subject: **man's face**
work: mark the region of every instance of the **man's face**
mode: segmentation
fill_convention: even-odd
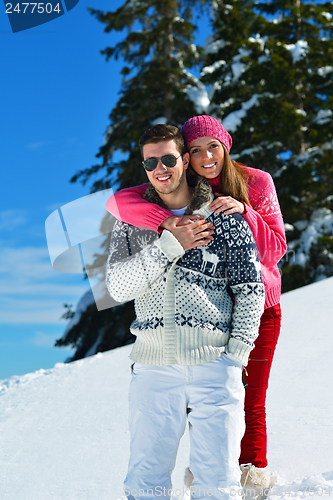
[[[176,147],[175,142],[173,140],[156,143],[150,143],[143,146],[143,159],[145,160],[149,158],[160,158],[163,156],[171,154],[178,158],[175,167],[167,167],[159,160],[156,168],[152,171],[146,171],[146,173],[150,182],[158,193],[165,195],[173,193],[187,187],[187,183],[185,173],[189,163],[189,155],[187,152],[182,158]]]

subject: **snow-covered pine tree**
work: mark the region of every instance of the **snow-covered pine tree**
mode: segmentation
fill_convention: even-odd
[[[120,58],[124,61],[122,86],[119,100],[109,116],[110,124],[105,134],[105,144],[101,146],[97,157],[103,159],[100,164],[77,173],[70,181],[74,182],[79,179],[84,183],[100,172],[100,179],[95,181],[92,187],[92,192],[113,185],[121,188],[135,185],[146,181],[144,170],[140,168],[141,160],[138,142],[143,132],[156,123],[166,122],[178,126],[182,124],[188,117],[196,113],[196,107],[189,96],[202,92],[202,85],[190,72],[191,68],[200,63],[201,50],[194,42],[194,32],[196,28],[192,21],[194,7],[205,4],[206,0],[127,0],[120,8],[113,12],[103,12],[99,10],[90,9],[92,15],[105,26],[104,32],[128,30],[126,37],[114,47],[108,47],[100,52],[107,58]],[[123,159],[118,162],[112,162],[116,151],[123,153]]]
[[[105,25],[105,32],[128,30],[123,40],[114,47],[108,47],[102,51],[108,61],[111,58],[121,58],[125,63],[122,71],[123,79],[120,98],[110,115],[110,124],[105,134],[105,144],[101,146],[97,157],[102,159],[101,163],[75,174],[70,181],[75,182],[79,180],[84,183],[95,179],[92,185],[92,192],[111,187],[121,188],[146,182],[147,178],[142,167],[138,141],[143,132],[156,123],[167,123],[180,126],[188,117],[203,111],[203,106],[207,97],[204,87],[190,72],[191,68],[202,63],[202,50],[194,44],[194,35],[193,12],[199,13],[206,0],[127,0],[120,8],[113,12],[104,12],[90,8],[92,16]],[[76,359],[134,341],[134,337],[129,332],[129,326],[134,316],[133,303],[98,312],[93,300],[73,317],[62,339],[57,340],[57,346],[71,345],[78,350],[72,359]],[[112,161],[116,152],[122,153],[122,159],[117,162]]]
[[[202,73],[202,81],[211,86],[211,105],[210,112],[222,120],[225,126],[233,135],[233,158],[245,164],[269,171],[274,177],[285,220],[290,251],[282,264],[283,286],[284,291],[333,275],[333,163],[331,159],[333,147],[332,110],[333,67],[332,12],[333,2],[294,0],[255,1],[249,0],[214,0],[214,35],[208,40],[206,60]]]

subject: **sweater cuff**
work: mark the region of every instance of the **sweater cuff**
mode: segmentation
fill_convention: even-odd
[[[163,230],[162,234],[160,238],[156,243],[156,244],[167,258],[168,258],[170,262],[181,257],[185,252],[183,248],[176,238],[175,238],[171,232],[167,230]]]
[[[247,223],[251,226],[251,222],[253,224],[255,224],[259,215],[260,218],[260,215],[252,208],[244,203],[245,208],[245,212],[242,214]]]
[[[242,366],[247,366],[249,355],[253,347],[244,343],[233,338],[230,338],[227,346],[226,347],[226,354],[235,360],[239,362]]]
[[[163,230],[163,228],[160,228],[160,224],[161,224],[168,218],[174,214],[167,210],[161,207],[157,207],[156,210],[153,206],[149,212],[150,213],[146,215],[144,219],[144,226],[147,227],[152,228],[157,232],[161,233]]]

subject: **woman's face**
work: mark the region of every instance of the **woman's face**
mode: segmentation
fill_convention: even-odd
[[[222,144],[216,139],[212,137],[202,137],[197,139],[196,139],[189,144],[188,149],[190,156],[190,163],[197,174],[209,179],[215,178],[221,173],[224,162],[224,150]]]

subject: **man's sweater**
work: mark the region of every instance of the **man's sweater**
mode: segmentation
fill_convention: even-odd
[[[130,357],[136,362],[161,365],[178,364],[196,364],[215,360],[225,352],[243,365],[247,364],[248,357],[258,333],[259,324],[264,305],[264,291],[257,252],[252,233],[242,216],[238,214],[217,216],[207,208],[213,197],[207,181],[200,180],[186,213],[200,214],[216,225],[214,240],[206,246],[186,251],[169,231],[163,231],[158,239],[154,232],[141,229],[119,221],[115,223],[111,240],[106,279],[108,289],[112,297],[119,302],[135,299],[136,320],[131,324],[131,331],[137,338]],[[155,191],[151,190],[154,196],[151,200],[162,202]]]
[[[261,170],[248,167],[243,167],[248,179],[248,193],[252,208],[244,203],[245,209],[243,216],[251,229],[257,245],[266,295],[265,309],[279,304],[281,292],[281,277],[277,264],[286,252],[287,247],[283,220],[273,180],[270,174]],[[160,232],[160,224],[169,217],[173,215],[166,207],[162,207],[155,203],[148,203],[142,198],[149,184],[138,186],[122,190],[118,192],[107,201],[106,206],[107,210],[118,219],[130,224]],[[218,190],[219,176],[214,179],[208,179],[214,193]]]

